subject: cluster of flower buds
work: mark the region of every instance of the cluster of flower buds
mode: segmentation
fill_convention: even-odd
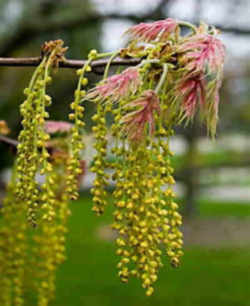
[[[70,157],[68,163],[67,169],[68,171],[66,181],[66,188],[70,199],[74,200],[78,198],[79,181],[78,178],[83,172],[81,160],[81,152],[84,147],[82,138],[83,130],[85,124],[83,120],[85,107],[80,104],[85,98],[86,92],[83,88],[87,86],[88,80],[84,75],[92,70],[90,65],[91,61],[97,57],[97,50],[91,50],[88,56],[86,63],[81,69],[77,70],[77,74],[79,78],[77,88],[74,94],[74,100],[70,105],[73,112],[69,115],[69,119],[73,121],[74,125],[71,130],[72,134],[71,139],[71,150]]]
[[[117,230],[118,234],[117,243],[117,253],[121,258],[118,264],[119,276],[123,282],[127,282],[130,276],[138,277],[142,281],[142,285],[146,290],[147,295],[153,294],[153,285],[157,278],[158,271],[162,264],[163,246],[173,266],[178,266],[180,256],[182,256],[182,235],[179,229],[181,222],[181,217],[177,210],[178,206],[174,201],[174,194],[170,186],[175,182],[172,176],[173,169],[169,166],[169,160],[170,152],[166,143],[160,143],[148,140],[147,144],[144,143],[136,144],[127,149],[120,150],[117,148],[113,151],[123,158],[123,162],[124,166],[119,165],[115,165],[115,171],[113,178],[116,182],[116,186],[113,194],[115,199],[115,205],[113,229]],[[163,148],[164,155],[162,155],[161,148],[161,144]]]
[[[98,54],[96,50],[91,51],[83,68],[77,71],[79,79],[71,105],[72,112],[69,117],[73,124],[61,122],[45,122],[49,115],[45,109],[51,104],[51,99],[46,93],[47,84],[51,81],[51,67],[56,67],[63,60],[65,49],[61,40],[44,44],[42,60],[25,91],[26,99],[21,106],[22,123],[23,127],[19,137],[18,152],[14,177],[4,209],[4,222],[9,226],[0,230],[0,272],[3,276],[0,280],[1,294],[0,299],[1,305],[24,305],[23,296],[23,281],[25,272],[30,266],[38,268],[34,274],[37,282],[38,306],[47,306],[55,292],[55,269],[65,258],[65,240],[67,218],[70,213],[68,206],[69,200],[78,198],[79,179],[83,172],[85,165],[80,157],[83,147],[84,107],[81,103],[87,100],[95,102],[97,112],[93,115],[96,153],[91,169],[96,175],[92,190],[94,204],[93,209],[98,215],[102,214],[107,203],[107,189],[110,177],[106,170],[113,171],[112,178],[115,184],[113,194],[115,207],[113,229],[117,231],[117,254],[121,257],[118,266],[120,279],[126,283],[131,276],[139,278],[149,297],[153,292],[153,285],[157,278],[159,269],[163,264],[163,254],[167,255],[173,268],[178,266],[182,255],[182,234],[179,230],[182,220],[172,187],[175,182],[171,165],[171,153],[169,143],[174,127],[184,119],[190,121],[199,112],[211,135],[215,135],[218,115],[219,91],[221,84],[225,51],[215,29],[203,24],[197,27],[189,23],[168,18],[168,19],[150,23],[141,23],[130,28],[126,33],[130,38],[128,46],[118,52]],[[104,77],[97,86],[86,92],[83,88],[89,83],[84,74],[91,71],[92,60],[110,56],[104,72]],[[108,78],[110,64],[117,55],[121,57],[130,57],[141,58],[140,64],[126,69]],[[25,215],[33,226],[40,224],[34,238],[33,256],[28,264],[26,242],[30,228],[25,225]],[[115,142],[111,151],[115,162],[108,162],[108,141],[110,135]],[[58,132],[67,135],[63,144],[53,138]],[[0,134],[7,132],[4,123],[0,121]],[[37,173],[44,177],[45,183],[40,183],[37,179]],[[183,26],[188,27],[191,31],[180,31]]]
[[[223,44],[216,36],[218,31],[203,24],[197,27],[188,23],[168,18],[168,19],[150,23],[141,23],[132,27],[126,32],[130,37],[129,45],[120,51],[120,56],[144,57],[139,65],[106,78],[107,74],[99,84],[87,92],[86,99],[91,100],[97,104],[97,112],[93,117],[95,124],[93,129],[96,135],[95,147],[97,152],[92,169],[97,175],[92,191],[95,211],[99,214],[103,212],[106,200],[107,175],[105,171],[110,167],[113,171],[112,179],[116,182],[113,194],[115,207],[113,228],[118,232],[117,245],[117,254],[122,257],[118,265],[120,279],[126,283],[131,275],[139,278],[148,295],[153,294],[153,284],[156,280],[158,271],[162,264],[163,246],[173,268],[178,266],[182,255],[182,234],[179,228],[182,223],[172,186],[175,182],[171,165],[171,152],[169,148],[169,140],[173,133],[173,128],[184,119],[191,120],[198,110],[210,133],[214,136],[216,129],[218,102],[218,91],[220,87],[225,52]],[[115,144],[112,150],[115,161],[110,164],[105,160],[107,151],[107,133],[106,116],[109,111],[114,117],[110,128]],[[182,36],[181,26],[189,27],[190,31]]]
[[[93,184],[94,186],[91,190],[93,197],[93,202],[94,204],[92,209],[97,215],[101,215],[104,211],[104,209],[107,204],[107,190],[106,190],[108,183],[109,175],[104,171],[108,166],[107,159],[106,161],[107,155],[107,143],[108,143],[106,135],[107,134],[106,119],[105,114],[106,116],[106,107],[100,104],[97,107],[96,114],[92,118],[94,122],[96,122],[95,126],[93,127],[93,131],[95,135],[96,142],[94,146],[96,150],[96,154],[94,157],[93,164],[90,170],[96,174],[95,179]]]
[[[53,169],[47,176],[47,183],[42,185],[40,190],[43,203],[41,209],[44,215],[48,214],[50,205],[53,205],[53,221],[47,217],[41,222],[35,230],[27,225],[26,216],[27,208],[25,202],[16,197],[15,191],[16,181],[16,166],[13,170],[12,180],[8,187],[8,191],[1,210],[2,218],[2,222],[0,230],[0,283],[1,289],[0,304],[4,306],[11,305],[25,305],[24,288],[28,286],[23,282],[31,281],[32,285],[32,290],[37,293],[37,305],[42,306],[47,306],[55,294],[55,275],[57,268],[65,259],[65,245],[67,229],[67,221],[70,214],[69,205],[69,198],[65,187],[65,177],[67,173],[67,162],[70,154],[69,145],[71,124],[65,122],[45,121],[45,130],[51,134],[51,139],[47,144],[47,148],[50,154],[49,159]],[[45,193],[43,189],[46,185],[48,186],[46,190],[47,198],[43,198]]]
[[[65,245],[67,229],[67,222],[70,211],[68,206],[69,200],[65,190],[65,185],[61,175],[65,175],[66,171],[66,166],[62,174],[62,165],[60,162],[60,171],[55,172],[55,178],[54,191],[57,196],[54,204],[56,215],[53,223],[43,222],[39,227],[33,238],[34,244],[32,251],[33,277],[36,283],[38,306],[47,306],[54,297],[55,295],[55,280],[57,267],[65,260]]]
[[[45,124],[45,128],[51,135],[51,140],[48,144],[48,148],[50,153],[50,160],[53,170],[49,176],[48,176],[50,192],[54,193],[53,205],[55,214],[52,222],[42,222],[33,236],[33,245],[31,258],[33,270],[33,277],[36,282],[36,287],[38,298],[38,306],[47,306],[54,297],[55,295],[55,276],[57,268],[65,259],[65,247],[67,228],[67,221],[70,214],[69,201],[70,200],[66,186],[65,178],[67,175],[68,171],[67,167],[71,152],[70,144],[72,124],[66,122],[46,121]]]
[[[0,304],[4,306],[15,305],[19,306],[26,305],[24,298],[24,282],[28,279],[37,284],[36,288],[37,294],[37,305],[42,306],[47,306],[54,295],[55,287],[55,274],[57,266],[65,260],[65,235],[67,231],[67,220],[70,213],[68,205],[70,199],[65,181],[68,171],[67,167],[71,154],[70,140],[75,136],[70,137],[74,125],[64,122],[46,121],[49,116],[46,109],[51,103],[51,99],[46,93],[47,84],[51,82],[51,67],[56,67],[62,58],[65,51],[60,41],[46,43],[43,48],[43,59],[33,75],[28,88],[24,92],[27,98],[21,106],[21,110],[23,130],[20,132],[17,157],[13,171],[13,176],[1,211],[3,218],[0,231],[0,272],[1,276],[0,283],[1,289]],[[6,125],[1,122],[2,133],[6,132]],[[35,230],[27,225],[27,221],[38,228]],[[37,180],[38,173],[44,180]],[[77,121],[75,126],[79,127],[81,123]],[[79,146],[81,145],[81,139],[77,139]],[[27,242],[33,240],[32,245]],[[77,116],[80,114],[77,109]]]
[[[53,181],[52,177],[48,178],[53,170],[49,160],[49,154],[47,148],[47,143],[50,137],[45,128],[45,120],[50,116],[46,110],[51,103],[51,99],[46,93],[47,84],[51,82],[51,67],[57,65],[58,58],[62,58],[62,53],[66,50],[62,46],[62,41],[48,42],[43,46],[44,56],[40,64],[35,71],[28,87],[24,91],[26,99],[21,106],[22,123],[23,129],[20,133],[19,138],[17,164],[17,181],[15,193],[20,200],[27,203],[27,217],[29,222],[36,227],[37,221],[41,216],[38,208],[42,205],[43,209],[46,213],[41,215],[43,219],[52,220],[54,216],[53,205],[54,199],[54,195],[51,188]],[[46,177],[46,181],[41,187],[43,192],[39,191],[40,187],[36,177],[38,173]]]
[[[26,265],[25,263],[26,259],[27,239],[26,233],[27,227],[25,214],[26,210],[25,204],[17,200],[14,193],[15,183],[13,174],[11,181],[8,186],[7,195],[3,202],[3,206],[1,209],[1,216],[0,241],[0,284],[1,288],[0,301],[0,305],[18,305],[20,306],[25,305],[23,296],[24,292],[24,273]]]
[[[44,74],[46,65],[46,61],[38,68],[39,72],[38,73],[40,77],[34,85],[36,87],[26,89],[25,93],[27,96],[27,100],[22,104],[21,108],[23,129],[19,136],[17,167],[17,176],[18,178],[16,194],[20,199],[27,202],[28,206],[27,218],[30,223],[35,226],[37,217],[37,210],[39,206],[38,185],[36,179],[36,175],[39,171],[43,175],[52,170],[48,160],[49,155],[46,148],[46,144],[49,139],[49,135],[44,131],[43,127],[45,120],[48,116],[48,114],[45,110],[45,108],[50,101],[50,97],[46,95],[40,98],[40,92],[44,92],[45,90],[46,83],[50,81],[49,77],[44,78]]]

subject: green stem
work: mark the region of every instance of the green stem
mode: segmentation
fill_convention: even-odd
[[[115,52],[107,52],[105,53],[101,53],[97,55],[95,59],[100,59],[100,58],[112,56],[114,53]]]
[[[92,59],[88,59],[84,65],[82,69],[82,73],[80,75],[77,86],[77,91],[80,92],[82,87],[82,81],[84,77],[86,69],[90,64],[92,61]],[[76,99],[75,101],[78,105],[81,101],[82,103],[81,97],[82,96],[78,95],[74,98]],[[77,127],[76,121],[77,123],[78,118],[77,113],[75,113],[75,124]],[[71,148],[72,150],[72,147]]]
[[[163,72],[155,90],[156,93],[158,94],[162,87],[166,79],[168,71],[168,64],[163,64]]]
[[[32,88],[39,73],[39,68],[44,65],[45,62],[47,58],[45,57],[44,57],[39,65],[39,67],[35,70],[34,74],[33,74],[29,84],[29,89],[30,89]]]
[[[45,100],[46,90],[46,86],[47,80],[49,76],[49,69],[52,63],[52,60],[55,54],[56,54],[56,50],[53,50],[47,61],[46,66],[45,64],[44,78],[44,82],[40,98],[41,100],[43,114],[44,113],[46,112]],[[42,148],[43,153],[45,153],[47,151],[45,143]],[[45,160],[44,163],[44,168],[46,168],[47,162],[47,160]],[[44,128],[44,122],[41,127],[43,130]],[[37,134],[35,140],[37,141]],[[36,147],[37,149],[37,146]]]
[[[182,21],[178,21],[178,24],[181,26],[187,27],[191,29],[194,33],[195,34],[197,34],[197,27],[192,24],[188,22]]]
[[[138,68],[147,64],[156,63],[160,63],[160,60],[156,59],[146,59],[148,60],[144,60],[138,65],[137,66]]]
[[[103,79],[106,79],[108,77],[109,69],[113,59],[120,53],[120,50],[113,52],[112,56],[110,57],[108,62],[105,68],[104,75],[103,74]]]

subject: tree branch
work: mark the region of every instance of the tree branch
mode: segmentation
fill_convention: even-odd
[[[18,58],[14,58],[0,57],[0,66],[19,67],[26,67],[37,66],[39,65],[41,61],[41,57],[36,57]],[[111,65],[116,66],[133,66],[139,64],[141,60],[140,58],[130,58],[126,59],[122,58],[117,58],[112,61]],[[65,60],[59,63],[59,67],[62,68],[73,68],[79,69],[77,68],[82,68],[83,66],[86,62],[86,60],[65,59]],[[92,61],[91,66],[96,73],[95,68],[104,67],[105,67],[108,61],[108,59],[102,59],[104,60],[100,60]]]
[[[17,147],[18,143],[18,141],[8,137],[1,135],[0,136],[0,142],[6,143],[7,144],[13,147]]]

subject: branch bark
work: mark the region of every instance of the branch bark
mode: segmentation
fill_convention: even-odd
[[[15,148],[17,147],[18,143],[18,141],[13,139],[6,136],[0,135],[0,142],[5,143]]]
[[[41,57],[32,57],[22,58],[0,57],[0,66],[19,67],[34,67],[39,65],[41,61]],[[83,66],[86,62],[86,60],[65,59],[65,60],[59,63],[59,67],[62,68],[68,68],[77,69],[83,67]],[[126,59],[122,58],[117,58],[112,61],[111,65],[116,66],[133,66],[139,64],[141,60],[140,58],[130,58]],[[95,68],[105,67],[108,61],[108,59],[102,59],[104,60],[100,60],[92,61],[91,66],[93,69],[93,71],[98,73],[98,71],[95,71]]]

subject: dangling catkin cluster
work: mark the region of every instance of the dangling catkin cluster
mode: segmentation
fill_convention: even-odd
[[[51,184],[51,192],[53,192],[54,198],[53,204],[55,215],[52,222],[45,218],[35,230],[28,225],[26,219],[26,202],[18,201],[15,195],[16,173],[14,167],[12,180],[8,187],[8,193],[1,210],[3,220],[3,224],[0,230],[0,271],[1,275],[0,282],[1,287],[0,306],[7,306],[11,305],[16,306],[26,305],[24,298],[26,291],[32,289],[33,293],[37,293],[37,306],[47,306],[55,295],[55,281],[57,268],[65,259],[65,238],[67,231],[67,222],[70,211],[68,206],[69,200],[65,188],[64,178],[67,172],[65,166],[67,163],[68,153],[64,150],[58,150],[61,144],[57,143],[56,152],[51,154],[51,163],[53,167],[53,184]],[[32,288],[27,287],[32,283]],[[63,146],[68,142],[68,138]]]
[[[46,93],[46,86],[51,80],[50,73],[52,67],[57,67],[58,61],[63,60],[64,49],[61,41],[46,43],[43,48],[43,58],[40,65],[35,71],[29,86],[25,91],[27,98],[21,107],[23,129],[19,135],[18,154],[13,172],[13,176],[8,188],[7,196],[1,209],[3,225],[0,229],[0,272],[1,276],[0,281],[1,290],[0,301],[1,306],[15,306],[26,305],[24,298],[26,291],[31,289],[26,285],[32,284],[32,291],[37,293],[37,306],[47,306],[55,294],[55,275],[57,267],[65,260],[65,236],[67,232],[67,220],[70,213],[68,206],[70,198],[65,183],[65,178],[69,172],[66,166],[69,162],[70,150],[69,146],[71,138],[69,132],[72,128],[71,124],[64,122],[45,121],[49,116],[45,108],[50,105],[51,99]],[[37,229],[27,226],[27,220]],[[36,178],[40,173],[40,181]],[[50,134],[53,134],[51,139]]]
[[[93,209],[98,215],[102,213],[107,203],[106,190],[108,179],[107,170],[113,170],[112,176],[115,186],[113,194],[115,207],[113,228],[117,231],[117,253],[121,258],[118,266],[120,279],[126,283],[131,275],[139,278],[148,295],[153,294],[153,285],[157,278],[159,268],[163,265],[162,255],[167,255],[173,268],[178,266],[182,255],[182,234],[179,229],[182,222],[172,187],[175,182],[171,165],[171,152],[169,146],[169,140],[174,133],[172,128],[184,120],[188,121],[192,119],[198,109],[210,133],[214,136],[217,118],[218,94],[224,58],[224,46],[216,37],[217,31],[203,24],[197,28],[193,25],[168,18],[168,19],[147,24],[143,23],[132,27],[126,32],[132,37],[128,47],[121,50],[119,55],[123,57],[144,57],[139,65],[124,70],[118,74],[108,77],[109,60],[103,78],[97,86],[89,91],[85,98],[97,103],[97,112],[93,117],[95,124],[93,128],[96,142],[95,147],[97,151],[92,169],[97,174],[92,191],[94,204]],[[114,143],[111,151],[115,162],[107,163],[107,135],[112,134]],[[183,37],[180,30],[181,26],[189,27],[192,31]],[[106,121],[109,112],[114,118],[109,130]],[[207,72],[211,78],[207,78]]]
[[[96,174],[96,176],[93,185],[95,186],[91,190],[93,197],[93,202],[94,204],[92,209],[97,215],[101,215],[104,211],[105,206],[107,205],[107,190],[109,175],[105,171],[108,165],[107,160],[107,143],[108,143],[106,135],[107,135],[106,116],[106,107],[100,104],[97,107],[96,114],[92,117],[93,121],[97,123],[93,128],[94,133],[96,142],[94,146],[96,150],[96,154],[93,160],[93,164],[90,170]]]
[[[14,169],[11,181],[8,186],[7,195],[4,201],[1,211],[2,216],[0,232],[0,285],[1,289],[0,300],[0,305],[7,306],[13,305],[18,306],[25,305],[23,297],[24,289],[24,273],[26,265],[26,254],[27,244],[26,227],[27,229],[25,212],[26,206],[23,202],[17,200],[14,194],[15,182],[15,171]]]
[[[178,206],[174,201],[174,193],[172,189],[174,182],[172,175],[173,170],[170,165],[170,158],[171,153],[168,147],[168,141],[160,139],[158,141],[147,138],[139,144],[133,143],[114,148],[113,151],[120,160],[112,165],[115,170],[113,177],[115,181],[115,189],[113,193],[115,201],[114,219],[113,228],[118,231],[117,246],[117,254],[122,257],[118,264],[119,274],[123,282],[127,282],[130,276],[135,276],[141,279],[143,288],[146,288],[146,294],[150,296],[153,292],[153,284],[157,279],[158,270],[162,265],[162,253],[167,254],[173,266],[178,266],[180,256],[182,256],[182,235],[179,229],[181,222],[181,217],[177,210]]]
[[[80,163],[81,157],[81,151],[84,147],[82,140],[82,129],[85,125],[83,120],[84,112],[84,106],[80,105],[82,100],[87,92],[83,89],[88,83],[88,79],[84,76],[86,72],[92,71],[90,65],[91,59],[89,59],[82,69],[77,70],[77,74],[79,77],[77,88],[74,94],[74,100],[70,106],[73,111],[69,116],[70,120],[74,121],[74,125],[71,130],[72,134],[71,141],[71,152],[67,168],[66,186],[68,195],[70,199],[74,200],[78,198],[78,177],[82,172]]]
[[[26,305],[24,298],[27,285],[24,280],[31,280],[32,289],[37,295],[37,306],[48,306],[55,293],[56,268],[65,260],[65,236],[67,232],[67,220],[70,213],[68,205],[69,201],[78,197],[78,190],[84,163],[81,158],[84,132],[84,107],[83,102],[87,100],[95,102],[96,112],[93,117],[96,155],[93,160],[91,169],[96,175],[91,193],[93,194],[93,211],[99,215],[103,213],[108,202],[107,190],[111,177],[115,186],[112,192],[115,206],[113,228],[116,232],[117,254],[120,258],[118,265],[119,275],[124,283],[132,276],[138,277],[149,296],[153,293],[153,287],[166,254],[173,267],[177,267],[183,254],[182,249],[183,242],[180,228],[182,221],[175,198],[173,172],[169,142],[174,133],[174,127],[183,121],[190,122],[198,112],[211,135],[215,136],[218,117],[219,92],[222,76],[225,52],[223,44],[217,37],[218,31],[214,28],[202,23],[197,27],[188,23],[169,18],[164,20],[132,26],[127,32],[130,38],[127,48],[109,53],[99,53],[95,50],[91,50],[82,68],[77,71],[79,78],[77,88],[74,93],[74,100],[70,105],[72,112],[69,117],[73,124],[62,122],[47,121],[49,115],[46,108],[51,104],[51,98],[46,94],[47,86],[51,81],[52,68],[57,67],[64,59],[65,49],[61,40],[45,43],[42,49],[42,59],[24,93],[27,97],[21,106],[22,124],[23,128],[18,138],[17,158],[5,201],[1,211],[3,218],[0,230],[0,306],[19,306]],[[109,57],[102,80],[92,89],[85,91],[88,81],[85,74],[103,64],[98,59]],[[109,77],[110,64],[117,57],[142,59],[138,65],[123,69]],[[3,121],[0,128],[4,134],[8,132]],[[186,27],[190,31],[181,31],[181,27]],[[108,139],[112,140],[110,151]],[[27,226],[26,219],[32,226]]]
[[[54,190],[56,197],[54,205],[55,209],[55,217],[53,223],[43,222],[34,236],[35,246],[33,249],[33,255],[36,260],[32,263],[38,267],[35,274],[36,278],[36,287],[38,294],[38,306],[47,306],[49,302],[55,297],[55,281],[57,268],[65,259],[65,236],[67,232],[67,220],[70,213],[68,206],[69,200],[65,191],[62,191],[65,187],[62,181],[62,175],[65,175],[66,171],[60,171],[55,174],[55,185]]]
[[[26,95],[26,99],[21,106],[22,124],[23,128],[18,139],[19,140],[17,158],[17,183],[15,192],[18,199],[27,203],[27,216],[28,222],[35,226],[40,215],[39,207],[43,204],[47,207],[42,209],[46,212],[41,215],[51,221],[54,216],[53,207],[54,196],[50,186],[53,180],[52,177],[48,178],[42,187],[43,193],[39,192],[39,186],[36,177],[39,173],[45,176],[50,176],[52,167],[48,159],[49,155],[46,145],[50,137],[44,128],[45,120],[50,116],[46,110],[51,103],[51,99],[46,93],[47,84],[51,82],[50,71],[51,73],[51,67],[57,65],[59,60],[63,58],[63,54],[66,49],[62,47],[63,41],[47,42],[43,48],[44,55],[40,64],[34,73],[30,82],[29,87],[24,90],[24,94]]]

